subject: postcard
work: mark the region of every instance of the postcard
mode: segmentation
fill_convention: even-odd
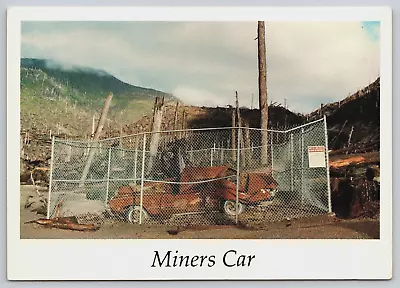
[[[275,8],[269,7],[238,8],[140,7],[107,8],[103,7],[13,7],[8,10],[7,48],[8,108],[8,192],[8,279],[13,280],[62,280],[297,279],[390,279],[392,274],[391,103],[392,91],[391,9],[383,7]]]

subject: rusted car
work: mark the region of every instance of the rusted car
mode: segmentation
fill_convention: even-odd
[[[185,213],[218,210],[220,210],[229,216],[234,216],[243,212],[246,206],[255,205],[265,201],[271,201],[274,197],[277,190],[277,183],[270,174],[256,172],[240,175],[239,202],[236,209],[236,172],[228,167],[224,166],[216,166],[212,167],[185,167],[182,171],[178,179],[168,179],[163,181],[172,182],[181,182],[179,183],[145,182],[143,190],[143,202],[142,219],[160,216],[159,217],[166,218],[178,213]],[[120,187],[113,198],[109,202],[109,207],[113,213],[122,214],[130,223],[136,223],[139,221],[140,209],[140,185],[132,185]],[[217,179],[231,176],[231,178]],[[204,181],[201,183],[194,182]]]

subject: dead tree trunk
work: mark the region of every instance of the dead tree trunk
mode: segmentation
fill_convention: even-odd
[[[93,141],[97,141],[99,138],[103,128],[107,115],[109,108],[113,95],[114,94],[110,93],[105,100],[105,101],[97,127],[94,137],[93,136]],[[79,187],[83,187],[92,162],[96,151],[96,149],[91,148],[93,149],[90,149],[89,155],[81,177]]]
[[[93,139],[95,132],[95,115],[93,115],[92,122],[91,139],[92,137]]]
[[[246,129],[245,130],[245,147],[247,148],[246,151],[246,163],[249,165],[251,163],[252,153],[252,149],[250,149],[251,145],[250,132],[250,127],[248,122],[246,122],[245,125]]]
[[[243,135],[243,133],[240,133],[241,135],[240,139],[239,139],[241,147],[238,147],[238,153],[240,153],[240,156],[242,160],[242,162],[241,163],[244,168],[246,165],[246,152],[244,144]],[[237,91],[235,91],[236,103],[236,110],[238,127],[238,131],[243,132],[241,124],[242,124],[242,120],[241,118]],[[239,134],[238,132],[238,136],[239,138]]]
[[[158,132],[161,131],[161,127],[163,115],[164,101],[164,97],[160,98],[156,96],[153,113],[153,118],[150,143],[150,155],[147,170],[147,174],[151,173],[153,166],[154,159],[156,155],[158,150],[158,146],[160,139],[161,134]]]
[[[184,130],[186,129],[186,112],[187,111],[183,110],[181,124],[181,129]],[[183,131],[180,133],[180,137],[183,138],[187,138],[187,135],[185,131]]]
[[[173,127],[174,130],[178,130],[178,114],[179,102],[176,103],[174,118],[174,122]]]
[[[23,137],[24,136],[20,135],[20,158],[24,159],[25,158],[24,155],[24,142]]]
[[[264,21],[258,21],[258,64],[259,74],[258,78],[259,84],[259,102],[260,116],[261,130],[262,128],[261,137],[261,146],[262,144],[261,153],[261,161],[262,165],[266,165],[268,161],[267,155],[268,143],[268,131],[267,133],[268,125],[268,110],[267,95],[266,62],[266,57],[265,34],[265,25]]]
[[[232,134],[231,138],[232,144],[232,159],[235,163],[236,161],[236,130],[236,114],[235,109],[232,108]]]
[[[65,162],[70,162],[71,158],[72,151],[72,147],[69,145],[64,147],[66,147],[66,153]]]
[[[176,103],[174,118],[173,129],[173,130],[177,130],[179,129],[178,120],[179,102]],[[174,132],[176,138],[181,138],[181,133],[179,132]]]

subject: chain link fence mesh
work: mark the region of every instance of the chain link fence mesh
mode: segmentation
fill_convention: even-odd
[[[288,218],[307,217],[331,212],[330,200],[326,122],[325,118],[287,131],[262,130],[253,128],[218,128],[146,133],[91,142],[85,142],[53,139],[48,218],[67,216],[76,216],[81,223],[103,223],[107,221],[126,221],[134,224],[195,225],[204,225],[279,221]]]

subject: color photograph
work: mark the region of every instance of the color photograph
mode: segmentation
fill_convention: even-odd
[[[201,239],[380,239],[380,21],[301,22],[279,21],[230,22],[82,21],[22,21],[21,27],[20,92],[20,238],[25,239]]]

